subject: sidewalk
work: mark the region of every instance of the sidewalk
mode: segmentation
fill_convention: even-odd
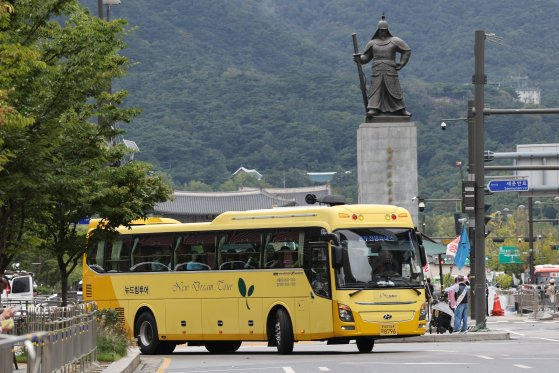
[[[117,361],[112,363],[101,372],[104,373],[121,373],[119,372],[127,373],[131,373],[137,368],[140,363],[140,352],[138,348],[132,348],[128,350],[128,356],[124,357]]]

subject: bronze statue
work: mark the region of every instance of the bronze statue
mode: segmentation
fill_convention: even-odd
[[[367,44],[363,53],[356,52],[353,56],[354,61],[358,64],[366,64],[372,60],[372,72],[371,81],[367,98],[367,116],[370,117],[382,115],[397,116],[412,116],[409,112],[405,110],[405,105],[398,77],[398,71],[404,67],[409,60],[411,53],[410,47],[400,38],[392,36],[388,28],[388,24],[383,14],[378,24],[378,29],[372,38]],[[398,62],[396,60],[396,53],[400,53],[400,58]],[[355,40],[354,45],[356,49]]]

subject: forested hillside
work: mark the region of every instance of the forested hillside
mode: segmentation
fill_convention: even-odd
[[[352,51],[351,34],[356,31],[361,48],[373,34],[381,14],[385,12],[392,33],[404,39],[412,48],[411,60],[400,75],[408,107],[419,127],[420,190],[423,195],[434,197],[458,193],[459,170],[455,166],[455,160],[466,160],[466,126],[455,122],[445,133],[439,130],[440,118],[465,116],[467,98],[472,98],[473,50],[474,31],[479,28],[503,37],[503,45],[486,43],[486,72],[490,83],[504,82],[508,76],[528,76],[533,84],[541,88],[545,107],[558,107],[559,0],[495,0],[491,1],[407,0],[400,1],[376,0],[123,0],[122,5],[111,7],[111,17],[125,17],[135,29],[127,39],[128,48],[124,53],[137,63],[127,77],[114,83],[115,87],[130,90],[128,104],[142,108],[143,112],[127,130],[126,138],[136,141],[142,151],[136,157],[151,162],[169,174],[178,188],[195,180],[214,185],[221,184],[239,167],[256,168],[273,186],[280,186],[283,175],[311,171],[356,171],[356,131],[364,116],[355,66],[351,58]],[[489,117],[487,121],[487,150],[513,151],[516,143],[558,142],[557,119],[533,117]],[[516,106],[514,91],[504,86],[488,85],[487,98],[490,106],[504,108]],[[82,0],[93,12],[97,12],[97,0]],[[347,179],[340,183],[353,183]]]

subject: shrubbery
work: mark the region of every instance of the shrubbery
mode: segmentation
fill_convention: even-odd
[[[500,289],[507,289],[511,287],[513,282],[512,277],[511,275],[505,274],[501,274],[496,277],[496,281]]]
[[[122,324],[118,318],[118,314],[115,310],[107,309],[98,310],[97,317],[97,355],[99,361],[112,361],[117,360],[126,355],[129,344],[129,340]]]

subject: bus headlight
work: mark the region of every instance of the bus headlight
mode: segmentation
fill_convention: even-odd
[[[419,320],[426,320],[426,316],[427,312],[426,307],[426,303],[423,303],[420,309],[419,318]]]
[[[338,311],[340,320],[346,322],[354,322],[354,320],[352,312],[350,307],[346,305],[342,304],[338,304]]]

